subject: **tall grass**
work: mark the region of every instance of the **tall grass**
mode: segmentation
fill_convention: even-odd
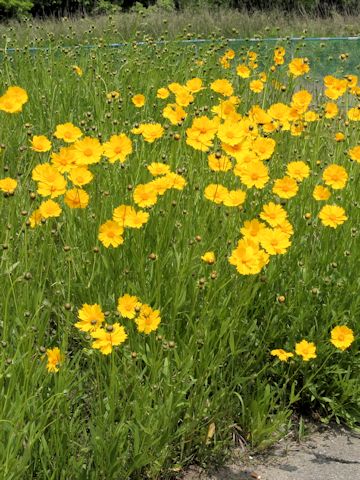
[[[0,25],[0,35],[2,39],[2,45],[15,46],[33,45],[46,46],[61,42],[66,45],[70,44],[126,42],[151,38],[177,39],[182,38],[232,38],[236,37],[245,38],[256,36],[263,37],[294,36],[349,36],[359,35],[359,16],[354,15],[340,14],[335,11],[328,17],[324,18],[314,15],[297,13],[286,13],[276,9],[269,11],[259,11],[251,12],[226,9],[218,9],[214,10],[204,9],[199,10],[188,9],[178,12],[159,11],[150,9],[140,13],[126,13],[114,14],[110,16],[49,18],[44,20],[30,19],[20,23],[15,21]]]
[[[354,426],[360,422],[359,340],[343,353],[328,342],[332,327],[346,323],[358,337],[359,301],[359,164],[350,161],[346,150],[360,143],[359,123],[346,121],[346,112],[353,99],[348,93],[339,100],[340,114],[331,121],[323,117],[307,125],[301,137],[279,130],[272,135],[278,145],[269,163],[272,180],[284,175],[287,162],[302,159],[311,167],[311,176],[303,182],[296,198],[283,202],[296,232],[287,254],[275,257],[259,275],[241,276],[228,261],[244,222],[257,216],[266,202],[273,201],[272,182],[263,190],[250,189],[243,210],[216,205],[204,198],[204,190],[209,183],[222,183],[229,188],[239,188],[241,182],[231,173],[210,172],[206,155],[187,146],[185,131],[196,116],[209,115],[219,97],[208,87],[215,78],[230,78],[241,101],[238,111],[244,114],[256,103],[266,108],[275,102],[289,103],[297,83],[289,78],[286,65],[270,77],[263,93],[256,95],[233,71],[248,46],[237,46],[235,63],[228,71],[220,68],[221,45],[178,48],[178,44],[130,46],[118,51],[100,47],[93,50],[62,49],[63,44],[141,38],[136,29],[154,37],[166,29],[156,16],[143,19],[128,14],[111,19],[77,20],[3,27],[9,46],[60,44],[54,51],[5,55],[0,68],[0,93],[14,83],[26,89],[30,100],[21,113],[12,116],[0,111],[1,177],[12,176],[19,184],[14,196],[0,197],[0,282],[0,337],[0,476],[5,479],[106,479],[173,478],[190,462],[220,462],[238,432],[254,447],[266,448],[292,426],[292,413],[316,416],[326,422],[334,418]],[[80,211],[64,208],[61,216],[31,230],[26,221],[41,201],[30,175],[35,165],[49,161],[49,153],[39,154],[29,148],[32,135],[47,134],[57,151],[61,143],[52,137],[56,124],[72,121],[88,135],[107,140],[113,133],[126,132],[133,140],[134,150],[123,166],[102,161],[91,168],[96,179],[86,188],[91,198],[89,207]],[[125,244],[116,249],[107,249],[97,240],[99,226],[112,216],[113,207],[131,202],[134,186],[152,180],[146,166],[155,161],[164,161],[188,181],[184,191],[169,190],[150,211],[150,220],[143,229],[125,231]],[[109,322],[120,321],[115,302],[127,292],[160,309],[162,321],[158,331],[149,335],[139,334],[133,321],[121,319],[129,334],[128,341],[107,356],[91,348],[91,339],[73,326],[83,303],[100,303]],[[180,126],[167,125],[164,137],[150,145],[129,133],[140,122],[157,121],[166,124],[161,114],[166,102],[156,98],[157,89],[175,81],[182,83],[199,76],[207,87],[187,109],[188,119]],[[221,12],[218,29],[209,11],[190,20],[190,12],[168,18],[169,37],[183,35],[183,25],[191,22],[188,32],[222,35],[251,35],[269,25],[271,35],[277,32],[269,18]],[[327,164],[344,164],[350,177],[346,189],[332,192],[334,202],[343,206],[350,219],[335,230],[322,225],[317,216],[321,206],[311,195]],[[274,360],[269,351],[281,347],[291,351],[303,337],[316,343],[319,358],[304,363],[299,357],[285,364]],[[46,372],[45,349],[58,346],[66,357],[56,374]],[[319,112],[326,99],[314,89],[312,73],[300,83],[314,92],[313,109]],[[327,73],[342,75],[348,71],[335,49]],[[133,94],[141,92],[148,98],[144,108],[136,109],[130,100]],[[328,33],[334,24],[308,24],[308,32]],[[218,258],[214,265],[205,265],[200,256],[212,249]],[[271,62],[260,46],[254,45],[264,70]],[[108,101],[105,95],[114,89],[122,93],[119,101]],[[333,135],[340,130],[346,134],[345,142],[337,143]],[[80,65],[85,75],[78,77],[71,66]],[[284,91],[273,88],[272,79],[285,85]],[[299,45],[298,56],[307,56],[306,47]],[[305,26],[301,18],[293,30]],[[353,30],[339,25],[339,33]],[[308,54],[311,66],[316,71],[316,63]]]

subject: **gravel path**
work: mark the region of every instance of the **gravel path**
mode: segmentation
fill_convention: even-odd
[[[312,433],[301,443],[287,439],[282,440],[264,455],[257,455],[251,456],[243,451],[235,451],[231,463],[214,473],[205,473],[196,468],[191,468],[181,479],[186,480],[360,480],[360,433],[352,432],[343,428],[323,428]]]

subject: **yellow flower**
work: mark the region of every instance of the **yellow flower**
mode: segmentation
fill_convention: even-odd
[[[320,186],[322,185],[316,185],[313,192],[313,198],[318,201],[324,200],[328,200],[330,198],[331,194],[330,190],[326,187]]]
[[[46,367],[49,373],[50,372],[55,373],[59,371],[59,365],[60,367],[62,360],[63,362],[63,356],[60,351],[59,347],[55,347],[55,348],[46,350],[47,360],[47,365]]]
[[[236,74],[242,78],[249,78],[251,71],[245,64],[239,64],[236,69]]]
[[[255,161],[248,164],[244,165],[241,169],[239,173],[240,177],[242,183],[249,188],[254,187],[258,189],[262,189],[266,184],[269,180],[269,171],[267,167],[263,162],[259,161]]]
[[[342,96],[346,91],[348,86],[347,81],[346,79],[338,79],[329,75],[325,77],[324,78],[324,83],[327,88],[325,90],[325,95],[329,98],[333,100],[336,100]]]
[[[169,188],[172,188],[178,190],[183,190],[186,185],[186,181],[184,177],[180,175],[173,172],[170,172],[165,175],[164,179],[168,182]]]
[[[223,203],[225,206],[232,207],[238,207],[242,205],[245,201],[246,197],[246,192],[240,189],[236,189],[238,190],[231,190],[227,192],[224,198]]]
[[[127,136],[126,134],[120,134],[111,136],[109,141],[103,144],[103,152],[104,156],[108,158],[110,163],[113,163],[118,160],[123,164],[127,156],[132,153],[133,149],[131,140]]]
[[[141,210],[136,212],[135,209],[128,214],[126,221],[126,225],[124,226],[131,228],[141,228],[148,221],[149,217],[149,213]]]
[[[113,220],[117,223],[122,227],[127,227],[128,225],[128,219],[130,215],[132,215],[137,214],[135,210],[132,206],[128,205],[124,205],[122,204],[115,208],[113,212]]]
[[[249,140],[245,139],[241,142],[233,146],[223,143],[221,145],[222,149],[229,155],[233,157],[237,160],[237,163],[249,163],[257,160],[256,154],[250,150],[250,144]],[[244,159],[246,156],[248,160]],[[234,172],[235,174],[235,167]]]
[[[281,205],[276,204],[272,202],[270,202],[263,206],[263,210],[260,214],[261,219],[265,220],[270,226],[275,227],[279,225],[287,219],[287,213]]]
[[[75,327],[84,332],[92,332],[99,328],[103,324],[105,317],[99,304],[84,304],[78,313],[79,322],[75,323]]]
[[[258,105],[253,105],[249,111],[249,118],[257,124],[264,125],[264,124],[268,124],[272,119],[268,113]],[[263,137],[259,137],[262,139],[267,141],[272,140],[274,147],[276,143],[275,140]]]
[[[352,330],[343,324],[342,326],[337,326],[332,329],[331,334],[331,343],[337,348],[343,351],[347,349],[353,343],[355,338]]]
[[[279,229],[273,229],[265,228],[261,233],[259,237],[261,245],[269,255],[285,254],[288,248],[291,244],[291,242],[288,235]]]
[[[214,138],[219,126],[219,121],[216,119],[210,119],[206,116],[199,116],[201,117],[194,118],[191,129],[199,135],[210,140]]]
[[[64,194],[66,190],[66,180],[62,175],[58,173],[58,176],[52,181],[39,182],[38,186],[37,191],[40,195],[45,197],[50,195],[52,199],[60,196]]]
[[[190,128],[189,127],[186,131],[187,138],[186,139],[186,144],[197,150],[199,150],[203,152],[207,152],[213,145],[212,140],[208,138],[202,136]]]
[[[57,169],[48,163],[43,163],[35,167],[32,172],[32,176],[33,180],[38,181],[38,185],[37,192],[44,197],[51,196],[51,198],[55,198],[60,196],[64,194],[66,190],[66,181],[63,175],[60,174]]]
[[[56,202],[52,200],[48,200],[43,202],[40,204],[39,210],[41,214],[44,219],[61,216],[60,215],[62,211],[62,210],[59,204]]]
[[[51,152],[51,163],[60,173],[69,172],[72,168],[76,167],[76,159],[74,147],[70,146],[71,147],[62,147],[59,152]]]
[[[275,121],[270,121],[272,122],[266,123],[263,126],[263,132],[266,133],[273,133],[279,128],[279,124]]]
[[[18,181],[10,177],[7,177],[3,179],[0,179],[0,190],[6,193],[13,193],[17,187]]]
[[[215,253],[212,251],[207,251],[209,252],[205,252],[201,257],[202,260],[206,263],[210,264],[210,265],[214,264],[216,260]]]
[[[345,140],[345,135],[341,132],[337,132],[335,135],[335,139],[337,142],[341,142]]]
[[[140,184],[135,187],[133,194],[133,198],[136,204],[143,208],[150,207],[156,204],[157,200],[157,194],[150,182],[146,184]]]
[[[35,209],[37,210],[34,210],[29,219],[31,228],[35,228],[36,226],[40,224],[43,217],[41,213],[40,209]]]
[[[348,218],[345,214],[345,210],[341,207],[334,205],[325,205],[320,211],[318,216],[324,225],[332,228],[336,228],[340,225],[344,223]]]
[[[292,178],[298,181],[301,181],[309,176],[310,172],[310,168],[309,167],[305,162],[299,161],[293,161],[295,162],[290,162],[287,166],[287,175]]]
[[[168,87],[169,90],[176,95],[183,87],[180,83],[176,82],[173,82],[169,84]]]
[[[278,120],[282,122],[286,122],[289,118],[290,112],[290,108],[289,106],[282,103],[278,103],[271,105],[267,112],[274,120]]]
[[[87,165],[97,163],[99,162],[103,153],[103,147],[97,138],[85,137],[83,139],[77,140],[74,144],[76,163],[79,165]]]
[[[358,82],[358,76],[356,75],[346,75],[345,77],[348,83],[348,87],[351,88],[357,87],[356,86]]]
[[[305,113],[307,110],[312,100],[312,94],[306,90],[301,90],[293,94],[291,102],[291,107],[295,108],[298,113]]]
[[[227,120],[234,122],[234,123],[239,121],[241,119],[241,115],[236,111],[236,105],[229,99],[233,97],[231,97],[227,100],[221,100],[218,105],[213,106],[211,110],[211,111],[217,115],[220,119]]]
[[[81,129],[77,127],[70,122],[65,123],[57,125],[54,134],[55,137],[62,140],[67,143],[72,143],[79,139],[82,135]]]
[[[112,91],[106,94],[106,98],[109,100],[115,100],[119,98],[120,98],[120,92],[116,91]]]
[[[170,94],[169,90],[166,88],[159,88],[157,91],[157,98],[162,99],[166,99]]]
[[[191,146],[195,149],[202,151],[208,151],[212,145],[212,141],[216,134],[219,125],[219,121],[215,119],[210,119],[206,116],[202,116],[194,119],[191,127],[186,130],[187,139],[186,143]]]
[[[66,181],[63,175],[53,166],[48,163],[43,163],[45,164],[40,164],[35,167],[32,172],[32,176],[33,180],[39,182],[37,191],[40,195],[45,196],[51,196],[51,198],[55,198],[65,193],[66,189]]]
[[[52,146],[51,142],[50,142],[46,136],[41,135],[39,136],[34,136],[31,143],[31,149],[36,152],[46,152],[50,150]]]
[[[224,96],[229,97],[234,94],[233,93],[233,87],[229,81],[230,80],[224,79],[218,79],[211,83],[210,88],[214,91]]]
[[[229,49],[225,52],[224,56],[230,60],[234,59],[235,57],[235,51],[233,49]]]
[[[254,80],[250,82],[249,87],[252,92],[257,93],[261,93],[264,88],[264,83],[260,80]]]
[[[208,162],[209,168],[213,171],[220,171],[225,172],[231,169],[232,168],[232,164],[228,157],[225,155],[221,155],[211,154],[209,155],[208,156]]]
[[[164,195],[166,191],[172,188],[173,181],[169,178],[168,178],[166,173],[166,175],[158,177],[149,183],[152,185],[152,186],[156,194],[160,196]]]
[[[106,248],[112,247],[116,247],[122,244],[124,241],[122,234],[124,230],[122,226],[120,226],[116,221],[109,220],[100,226],[98,237],[99,239]]]
[[[290,352],[288,352],[282,349],[275,349],[270,352],[272,356],[277,356],[280,361],[284,361],[285,362],[290,358],[294,356],[294,354]]]
[[[289,237],[293,235],[294,234],[294,230],[292,224],[287,220],[285,220],[276,226],[274,228],[275,231],[279,231],[285,234]]]
[[[209,184],[205,189],[204,194],[205,198],[217,204],[222,204],[225,198],[228,193],[228,189],[225,187],[221,185],[217,184]]]
[[[336,164],[332,164],[324,169],[322,177],[325,183],[330,186],[334,189],[343,189],[346,184],[348,179],[348,175],[344,167]]]
[[[142,94],[137,94],[132,97],[132,102],[135,106],[137,108],[142,108],[145,104],[145,100],[146,102],[145,96]]]
[[[186,82],[186,88],[192,93],[197,93],[202,90],[204,89],[202,80],[201,79],[196,77],[191,79]]]
[[[151,164],[147,166],[147,168],[152,175],[155,176],[166,175],[164,174],[170,173],[170,168],[167,164],[159,162],[152,162]]]
[[[347,113],[347,117],[352,121],[360,121],[360,109],[359,107],[356,107],[349,109]],[[360,90],[358,86],[359,92],[360,95]]]
[[[142,124],[141,127],[141,133],[145,141],[149,143],[153,143],[156,140],[162,137],[164,133],[164,130],[162,126],[158,123],[153,123],[155,124]]]
[[[251,62],[255,62],[258,57],[258,54],[256,52],[252,51],[248,51],[247,54]]]
[[[286,52],[284,47],[283,47],[280,46],[275,48],[274,53],[277,56],[284,56]]]
[[[127,335],[123,326],[116,322],[112,325],[106,325],[105,328],[100,328],[90,333],[91,337],[96,340],[92,344],[92,348],[100,350],[104,355],[109,355],[112,351],[113,347],[124,343],[128,335]]]
[[[75,73],[79,76],[81,76],[79,77],[83,76],[83,71],[79,66],[75,65],[73,65],[72,68]]]
[[[348,153],[350,157],[353,161],[356,161],[360,163],[360,145],[358,145],[348,150]]]
[[[338,108],[337,104],[332,102],[327,102],[324,107],[325,113],[325,118],[330,119],[335,117],[338,113]]]
[[[3,111],[7,113],[18,113],[22,111],[23,106],[28,100],[28,96],[26,91],[20,87],[16,86],[10,86],[6,91],[0,98],[0,111]]]
[[[258,274],[262,269],[269,261],[269,255],[264,251],[260,249],[258,244],[246,238],[239,240],[237,247],[233,250],[231,255],[228,260],[230,264],[234,265],[239,273],[243,275],[247,275]]]
[[[76,209],[81,209],[86,208],[89,202],[89,197],[88,193],[84,190],[80,188],[74,188],[72,189],[67,191],[64,198],[64,201],[69,208]]]
[[[71,182],[76,186],[83,186],[91,182],[93,178],[93,175],[90,170],[88,170],[87,166],[80,166],[82,167],[77,167],[72,169],[69,174],[68,177]]]
[[[138,331],[143,333],[148,334],[157,329],[159,325],[161,320],[160,315],[160,310],[154,310],[148,305],[145,304],[141,306],[139,314],[135,321],[137,325]]]
[[[293,59],[289,64],[289,69],[290,73],[296,77],[304,75],[304,74],[309,72],[310,69],[307,60],[303,58],[293,58]]]
[[[296,354],[302,357],[304,361],[308,361],[311,359],[316,358],[316,347],[314,343],[312,342],[308,342],[305,340],[300,341],[302,342],[296,343],[295,350]]]
[[[164,109],[162,113],[164,118],[165,118],[170,121],[173,125],[178,125],[182,123],[185,119],[187,116],[187,114],[183,108],[181,107],[176,103],[168,103]]]
[[[308,111],[304,114],[304,118],[305,122],[314,122],[318,120],[319,119],[319,115],[314,111]]]
[[[239,128],[239,124],[234,122],[229,119],[219,126],[218,130],[217,135],[220,140],[228,145],[233,146],[240,143],[244,138],[244,132]]]
[[[290,129],[291,135],[296,136],[300,136],[302,133],[304,129],[304,123],[301,121],[297,121],[299,122],[293,122]]]
[[[186,107],[191,104],[194,100],[194,96],[190,93],[188,89],[184,87],[181,88],[181,89],[176,92],[175,100],[177,105],[181,106],[182,107]]]
[[[141,304],[137,296],[133,296],[128,294],[126,294],[121,297],[118,298],[117,311],[122,315],[120,316],[130,319],[136,318],[135,317],[140,310]]]
[[[275,140],[271,138],[267,138],[259,136],[253,142],[251,147],[253,152],[257,155],[258,159],[262,161],[270,159],[275,149],[276,144]]]
[[[281,65],[284,63],[285,49],[282,47],[276,47],[274,51],[274,61],[276,65]]]
[[[230,68],[230,63],[227,57],[225,55],[219,59],[219,61],[223,68],[226,69]]]
[[[261,235],[263,231],[267,228],[264,223],[263,223],[256,219],[252,219],[254,220],[246,221],[244,222],[244,226],[239,231],[243,234],[244,238],[249,239],[256,243],[260,242]]]
[[[299,188],[296,181],[292,178],[288,176],[285,176],[285,177],[275,180],[274,185],[272,191],[281,198],[289,199],[290,198],[294,197],[297,193]]]

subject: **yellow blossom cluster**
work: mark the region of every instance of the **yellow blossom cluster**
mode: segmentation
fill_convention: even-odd
[[[219,205],[242,209],[252,189],[262,190],[272,181],[271,191],[278,199],[287,200],[297,197],[302,182],[311,175],[310,165],[304,161],[291,161],[287,163],[285,175],[272,180],[271,160],[277,150],[277,140],[271,136],[279,132],[287,132],[296,137],[301,136],[309,123],[319,121],[320,117],[316,109],[311,109],[313,94],[303,88],[295,92],[288,103],[277,102],[265,107],[255,104],[246,112],[240,110],[242,99],[234,94],[236,88],[228,78],[217,78],[207,87],[201,78],[194,77],[181,84],[176,81],[157,89],[156,97],[160,100],[170,100],[162,111],[163,118],[175,126],[181,126],[189,117],[188,109],[195,101],[197,95],[208,88],[219,97],[210,114],[193,117],[186,129],[186,144],[193,149],[208,153],[208,167],[215,172],[231,172],[234,176],[234,189],[219,183],[211,183],[204,190],[205,198]],[[73,209],[87,208],[90,198],[84,187],[94,180],[94,173],[89,169],[105,158],[112,164],[117,161],[124,163],[133,152],[133,142],[126,133],[112,134],[107,142],[101,143],[99,139],[84,135],[78,126],[68,122],[56,126],[53,138],[66,144],[54,150],[53,142],[44,135],[35,135],[31,141],[31,151],[42,154],[50,153],[50,161],[38,164],[32,171],[32,178],[37,184],[37,193],[45,199],[29,218],[31,227],[41,224],[49,218],[61,216],[63,204],[57,200],[63,198],[64,204]],[[269,261],[269,255],[284,254],[291,244],[292,227],[280,206],[271,202],[263,207],[282,211],[282,221],[270,222],[268,227],[255,219],[246,221],[252,223],[253,235],[242,238],[229,259],[242,274],[258,273]],[[149,182],[136,185],[132,193],[134,204],[143,209],[151,209],[168,189],[184,189],[186,180],[161,162],[154,162],[147,168],[155,178]],[[98,237],[105,247],[122,245],[124,228],[140,228],[149,220],[149,213],[144,210],[136,210],[134,206],[123,204],[113,210],[113,218],[100,225]],[[324,78],[325,94],[331,101],[322,106],[326,119],[334,118],[339,110],[335,102],[347,92],[356,96],[359,88],[357,75],[349,75],[339,79],[329,75]],[[325,168],[322,175],[323,184],[314,185],[313,198],[319,201],[329,200],[332,190],[344,189],[348,180],[348,173],[342,165],[333,162]],[[236,66],[236,73],[253,93],[261,93],[266,85],[268,75],[263,72],[258,73],[257,53],[249,51]],[[346,212],[338,204],[325,204],[317,215],[325,226],[335,228],[347,220]],[[0,105],[8,105],[3,110],[13,113],[19,111],[28,98],[26,91],[18,87],[10,87],[1,98]],[[164,136],[165,131],[160,122],[136,124],[131,130],[131,134],[141,136],[144,141],[151,144]],[[310,71],[309,62],[306,58],[293,58],[288,66],[290,76],[301,76]],[[7,194],[14,194],[17,184],[15,179],[8,177],[0,181],[0,188]],[[274,68],[278,68],[285,63],[285,49],[277,46],[274,51]],[[235,50],[227,50],[220,61],[225,70],[236,57]],[[139,108],[146,104],[146,97],[139,93],[132,97],[133,104]],[[347,151],[351,159],[359,163],[360,156],[359,146],[354,146]],[[347,111],[349,120],[358,121],[357,109],[353,107]],[[106,95],[109,100],[119,98],[119,93],[115,91]],[[242,184],[242,188],[236,185],[236,178]]]
[[[110,354],[115,346],[117,346],[125,342],[128,336],[124,327],[118,322],[109,323],[107,317],[98,303],[93,304],[84,304],[78,312],[78,321],[75,325],[80,331],[85,332],[93,339],[92,348],[97,349],[105,355]],[[138,332],[148,334],[157,329],[161,321],[160,310],[154,310],[150,305],[141,303],[137,296],[125,294],[118,298],[117,309],[117,314],[124,318],[133,320],[137,327]]]
[[[343,351],[349,348],[355,339],[353,330],[345,325],[341,325],[333,328],[331,334],[330,343],[340,350]],[[317,357],[317,349],[314,342],[309,342],[304,339],[295,344],[295,351],[296,355],[301,356],[302,360],[306,362]],[[285,362],[290,358],[294,357],[294,353],[281,349],[275,349],[270,352],[272,356],[277,357],[280,361]]]

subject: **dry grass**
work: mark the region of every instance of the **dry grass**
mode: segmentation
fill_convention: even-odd
[[[212,11],[208,9],[194,10],[188,9],[180,12],[156,11],[152,10],[141,13],[123,13],[106,16],[39,20],[27,20],[21,23],[16,21],[0,25],[0,36],[2,40],[2,47],[6,41],[7,46],[16,45],[36,44],[47,45],[51,43],[61,41],[65,44],[100,42],[112,42],[142,40],[150,37],[156,39],[198,38],[221,37],[230,38],[237,37],[246,38],[250,37],[305,36],[315,37],[330,36],[354,36],[359,35],[360,15],[341,15],[335,11],[328,19],[299,13],[287,14],[275,9],[271,12],[259,11],[252,13],[227,9]]]

